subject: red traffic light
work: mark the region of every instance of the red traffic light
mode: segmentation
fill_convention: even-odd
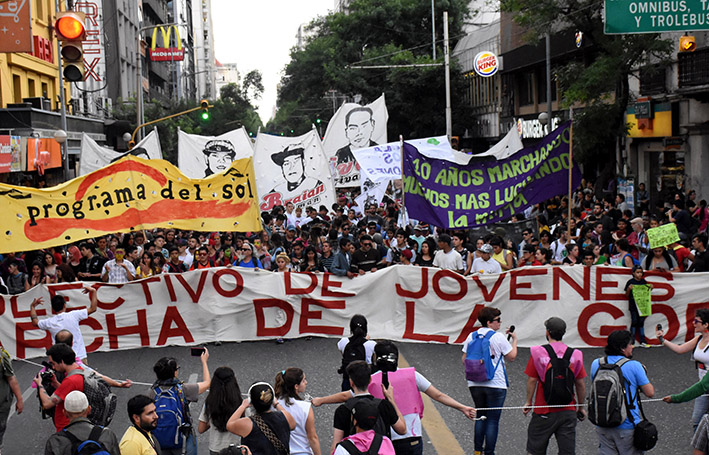
[[[85,27],[84,23],[85,17],[84,13],[70,11],[58,13],[58,17],[55,23],[55,28],[58,38],[68,40],[83,40],[85,37]]]

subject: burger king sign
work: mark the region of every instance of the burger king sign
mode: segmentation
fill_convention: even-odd
[[[480,76],[485,77],[489,77],[494,75],[498,71],[499,67],[498,60],[497,56],[493,53],[488,51],[484,51],[477,54],[475,58],[473,63],[474,71]]]

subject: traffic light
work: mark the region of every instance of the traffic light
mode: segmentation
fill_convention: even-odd
[[[85,72],[84,61],[83,41],[86,37],[85,24],[85,13],[73,11],[64,11],[57,13],[56,19],[54,25],[56,35],[61,45],[61,53],[63,60],[63,74],[66,81],[73,82],[78,82],[83,81]]]
[[[201,99],[201,106],[202,110],[201,115],[202,120],[206,121],[210,119],[209,108],[209,103],[208,101],[203,99],[202,101]]]
[[[320,125],[321,123],[321,119],[318,117],[316,120],[316,124]]]
[[[679,52],[693,52],[696,48],[696,41],[694,36],[689,36],[685,35],[680,37]]]
[[[459,150],[459,136],[451,136],[450,142],[451,146],[454,150]]]

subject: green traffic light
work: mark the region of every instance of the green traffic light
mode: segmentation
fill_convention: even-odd
[[[201,116],[204,121],[209,120],[210,115],[209,114],[209,113],[205,111],[206,112],[202,112]]]
[[[321,119],[319,118],[317,118],[316,121],[317,124],[320,124],[321,123]]]

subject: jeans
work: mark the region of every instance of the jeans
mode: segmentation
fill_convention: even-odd
[[[502,411],[500,410],[492,411],[478,411],[477,417],[486,416],[486,420],[479,420],[475,422],[474,450],[482,452],[487,455],[493,455],[495,452],[495,448],[498,435],[499,423]],[[506,396],[507,390],[498,388],[471,386],[469,389],[476,408],[499,407],[503,406]]]
[[[599,455],[641,455],[645,453],[635,448],[633,443],[634,429],[606,428],[596,426],[596,429],[599,440]]]
[[[395,451],[396,455],[423,455],[423,448],[422,437],[409,437],[411,438],[400,439],[392,441]]]
[[[197,455],[197,440],[193,432],[189,434],[184,443],[184,447],[177,449],[162,449],[161,454],[164,455],[181,455],[184,449],[186,455]]]
[[[577,419],[576,411],[561,411],[544,414],[533,414],[528,428],[527,447],[528,454],[535,455],[546,455],[551,436],[555,436],[558,446],[560,455],[573,455],[576,453],[575,448],[575,442]]]
[[[709,397],[703,395],[698,397],[694,401],[694,406],[692,416],[692,421],[693,431],[697,431],[696,430],[704,414],[709,413]]]

